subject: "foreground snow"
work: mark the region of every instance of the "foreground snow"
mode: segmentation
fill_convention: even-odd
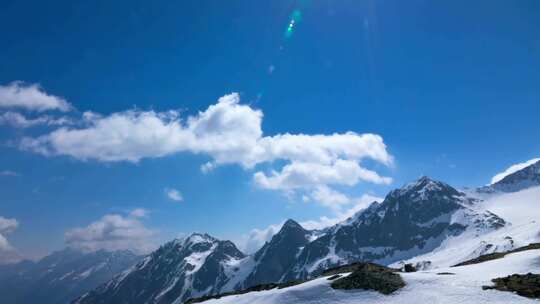
[[[325,278],[321,278],[299,285],[284,289],[277,289],[221,298],[204,302],[206,304],[316,304],[397,303],[401,304],[436,303],[444,304],[467,303],[538,303],[538,301],[522,297],[512,293],[493,290],[482,290],[482,285],[491,285],[491,279],[517,273],[540,272],[540,250],[531,250],[523,252],[511,254],[502,259],[467,266],[442,268],[435,270],[401,274],[408,286],[391,295],[387,296],[371,291],[345,291],[335,290],[330,287],[330,282]],[[455,275],[438,275],[439,272],[448,272],[455,273]]]

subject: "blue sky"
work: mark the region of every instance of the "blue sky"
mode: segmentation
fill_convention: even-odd
[[[4,29],[0,51],[0,115],[0,152],[0,217],[17,221],[0,233],[19,256],[36,257],[68,245],[93,248],[140,247],[149,240],[158,243],[192,231],[203,231],[224,239],[243,240],[252,229],[265,229],[290,217],[302,222],[343,216],[348,210],[424,174],[460,187],[482,185],[511,165],[539,156],[540,70],[540,3],[536,1],[425,1],[185,1],[173,3],[138,1],[95,1],[91,3],[22,1],[0,2],[0,26]],[[210,122],[193,132],[212,133],[211,141],[198,140],[189,145],[183,135],[190,126],[188,117],[202,121],[212,105],[224,111],[224,120]],[[281,179],[288,164],[316,172],[296,180],[270,181],[274,169]],[[343,175],[322,178],[314,174],[336,169],[338,159],[346,164]],[[378,149],[374,156],[333,155],[354,145],[356,154]],[[305,155],[312,148],[327,153],[336,159],[327,160]],[[286,134],[294,135],[292,142],[259,143]],[[123,128],[119,142],[105,141],[116,127]],[[276,150],[296,145],[303,149],[293,156]],[[61,128],[67,132],[54,143],[48,135]],[[122,244],[111,244],[110,236],[118,231]],[[206,174],[200,167],[208,162],[218,164]],[[265,150],[252,161],[254,151],[245,152],[246,147]],[[166,194],[175,189],[183,199],[177,201]],[[84,129],[96,137],[75,139]],[[366,141],[363,134],[376,134],[380,141]],[[215,148],[227,143],[240,144],[239,148]],[[147,118],[158,123],[157,130],[145,124]],[[369,170],[382,180],[366,176],[362,170]],[[158,135],[146,130],[175,131]],[[90,233],[92,227],[102,229],[98,236]],[[38,109],[33,101],[49,106]],[[257,171],[267,180],[256,179]],[[292,35],[284,34],[290,25]],[[345,138],[348,131],[356,135]]]

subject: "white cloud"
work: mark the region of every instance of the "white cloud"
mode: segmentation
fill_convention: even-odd
[[[3,170],[1,171],[0,172],[0,176],[11,176],[13,177],[20,176],[20,174],[16,172],[9,170]]]
[[[12,218],[5,218],[1,216],[0,217],[0,233],[3,234],[8,234],[12,232],[18,228],[19,224],[17,220]]]
[[[351,217],[360,211],[368,207],[371,203],[375,202],[382,202],[384,199],[380,197],[374,196],[367,194],[365,194],[358,198],[349,199],[352,206],[344,210],[340,209],[336,210],[335,216],[331,217],[324,216],[316,220],[305,221],[300,223],[304,228],[312,230],[315,229],[322,229],[334,225],[347,219]]]
[[[96,251],[101,249],[110,251],[119,250],[131,250],[137,253],[144,254],[156,248],[155,239],[156,232],[146,227],[140,219],[146,216],[147,212],[143,209],[136,209],[125,216],[118,214],[108,214],[85,227],[72,229],[65,233],[65,241],[68,246],[86,251]]]
[[[0,264],[4,264],[17,262],[21,260],[21,257],[17,251],[9,242],[6,237],[6,236],[14,231],[18,228],[19,224],[16,219],[9,218],[5,218],[0,215]]]
[[[254,178],[256,183],[263,188],[270,189],[278,189],[282,190],[291,189],[303,188],[320,185],[337,184],[352,186],[356,184],[361,180],[379,184],[388,184],[392,182],[391,178],[385,177],[380,177],[376,172],[362,168],[356,160],[346,160],[338,159],[333,163],[329,164],[310,162],[294,162],[284,166],[280,172],[273,171],[270,176],[260,172],[255,173]]]
[[[17,128],[27,128],[39,125],[56,126],[67,125],[73,123],[70,118],[64,117],[56,118],[46,115],[41,116],[34,118],[29,118],[17,112],[8,111],[4,113],[0,114],[0,125],[8,125]]]
[[[257,171],[254,175],[255,184],[262,188],[279,190],[290,194],[300,190],[311,191],[332,185],[353,186],[360,182],[367,182],[379,184],[389,184],[392,180],[362,166],[363,159],[369,159],[390,167],[394,160],[387,150],[382,137],[375,134],[359,134],[352,132],[331,135],[279,134],[272,136],[263,136],[262,126],[263,112],[246,105],[240,104],[239,94],[234,93],[220,98],[216,104],[210,106],[204,111],[192,116],[182,119],[179,112],[174,111],[162,112],[132,110],[104,116],[87,111],[83,115],[84,127],[62,127],[40,137],[34,138],[23,138],[20,144],[21,148],[48,156],[59,155],[67,155],[80,160],[96,160],[106,162],[126,161],[137,162],[144,158],[157,158],[181,152],[187,152],[209,156],[211,160],[200,167],[204,174],[223,164],[237,164],[246,169],[251,169],[260,164],[284,164],[279,168],[270,172]]]
[[[340,208],[344,205],[349,204],[351,201],[349,197],[342,193],[332,189],[326,186],[318,186],[311,195],[314,200],[322,204],[331,208]]]
[[[503,179],[507,176],[525,168],[536,163],[540,161],[540,158],[535,158],[522,163],[515,164],[511,166],[504,171],[495,175],[491,180],[491,184],[497,183]]]
[[[271,225],[266,228],[262,229],[253,229],[247,234],[241,236],[237,243],[240,249],[245,253],[250,254],[255,252],[263,246],[265,242],[270,241],[273,236],[280,230],[283,225],[285,221],[275,225]]]
[[[216,168],[216,164],[212,162],[208,162],[202,165],[201,166],[201,172],[205,174],[210,172]]]
[[[129,213],[132,217],[138,218],[142,218],[147,217],[148,213],[148,210],[141,208],[137,208],[133,210]]]
[[[19,108],[32,111],[37,111],[39,112],[49,110],[57,110],[65,112],[71,110],[72,106],[62,98],[57,96],[46,94],[38,84],[26,84],[17,81],[4,86],[5,85],[0,85],[0,107],[7,108]]]
[[[168,198],[174,201],[178,202],[182,202],[183,200],[183,196],[181,192],[176,189],[172,188],[165,189],[165,191]]]

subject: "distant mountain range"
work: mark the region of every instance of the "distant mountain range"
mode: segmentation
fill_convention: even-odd
[[[68,303],[76,297],[97,287],[101,284],[111,279],[117,274],[131,266],[142,258],[128,251],[121,251],[111,252],[101,251],[86,253],[72,249],[67,249],[53,253],[37,262],[25,261],[11,265],[4,265],[0,267],[0,304],[24,304],[28,303],[53,304],[63,304]]]
[[[245,255],[232,242],[219,240],[207,234],[195,233],[186,238],[170,241],[143,258],[128,251],[84,253],[71,249],[56,252],[38,262],[25,261],[17,264],[0,266],[0,303],[33,303],[58,304],[71,302],[85,304],[131,303],[181,303],[191,298],[243,289],[260,284],[302,280],[319,275],[324,269],[358,261],[370,261],[387,265],[406,260],[429,263],[419,259],[441,250],[450,239],[470,240],[483,235],[490,235],[499,230],[504,231],[511,225],[503,215],[493,213],[483,204],[483,200],[498,193],[516,192],[540,185],[540,162],[511,174],[491,185],[462,192],[442,182],[423,177],[399,189],[391,191],[382,202],[373,202],[370,206],[344,221],[321,231],[309,231],[293,220],[286,221],[279,232],[253,255]],[[498,246],[482,241],[474,250],[467,247],[467,259],[486,253],[511,249],[515,240],[506,235]]]
[[[259,284],[283,282],[316,276],[329,267],[360,261],[371,261],[384,264],[389,264],[431,252],[448,239],[461,235],[484,235],[509,225],[502,217],[484,208],[479,197],[461,192],[446,183],[423,177],[401,188],[390,192],[382,202],[374,202],[366,209],[359,212],[347,220],[321,231],[308,231],[293,220],[288,220],[276,235],[253,255],[245,255],[231,242],[218,240],[206,234],[194,234],[183,240],[175,240],[164,245],[136,265],[107,283],[77,299],[76,303],[86,304],[95,303],[181,303],[190,298],[243,289]],[[531,166],[507,176],[497,183],[474,191],[480,193],[513,192],[540,184],[540,163]]]

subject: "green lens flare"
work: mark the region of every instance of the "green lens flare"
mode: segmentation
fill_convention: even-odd
[[[302,19],[302,15],[301,11],[297,9],[298,10],[294,10],[291,15],[289,24],[288,25],[285,34],[285,38],[289,39],[293,35],[295,27],[301,20]]]

